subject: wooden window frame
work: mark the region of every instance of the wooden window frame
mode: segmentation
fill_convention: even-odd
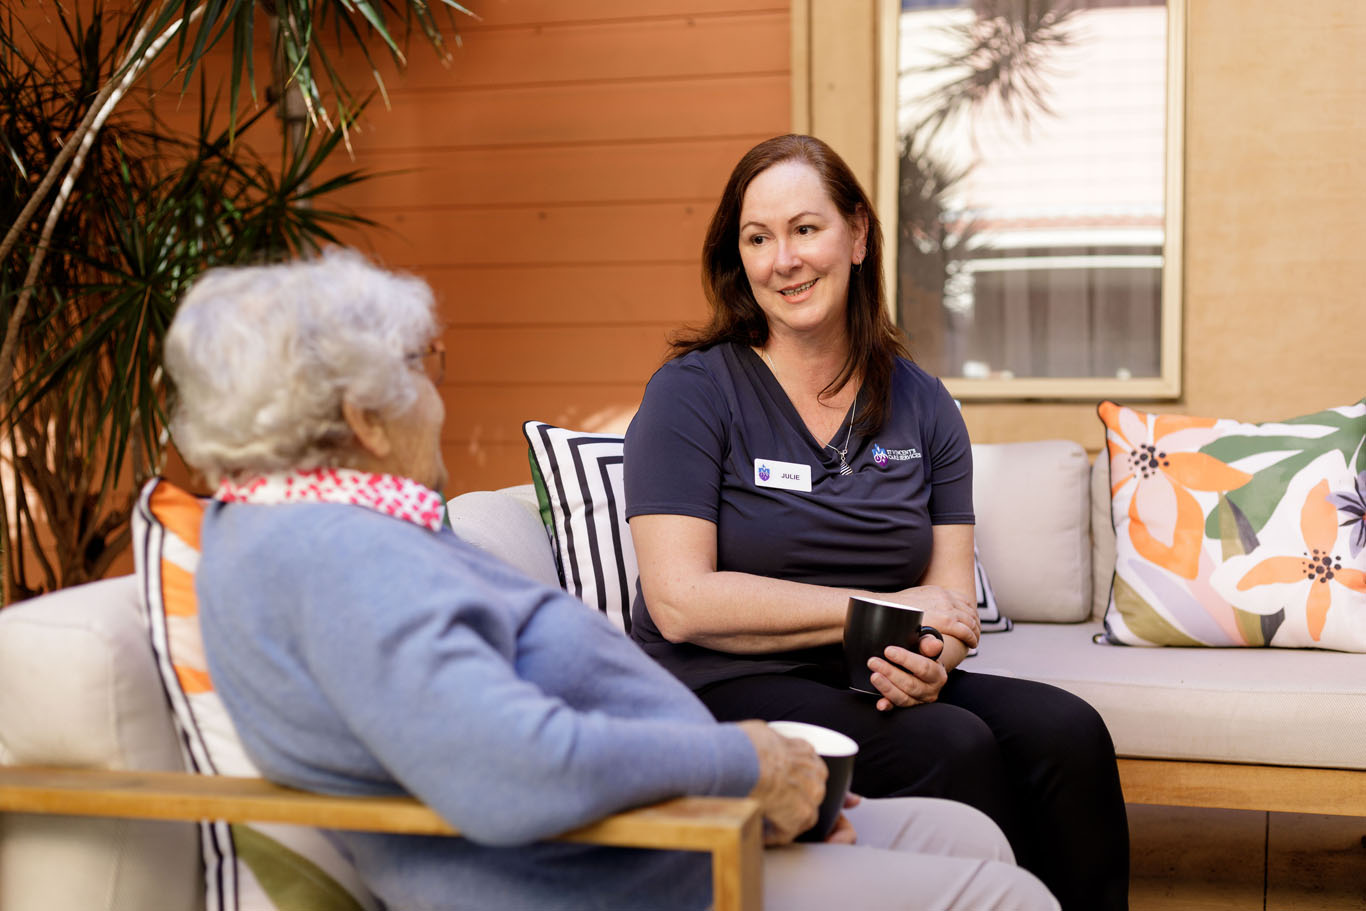
[[[896,84],[894,69],[881,62],[896,59],[898,0],[877,0],[856,4],[841,0],[791,0],[792,130],[822,137],[844,157],[873,198],[885,231],[897,223]],[[1124,380],[1108,377],[985,379],[945,377],[943,382],[956,397],[967,400],[1093,400],[1104,397],[1133,401],[1178,399],[1181,395],[1184,282],[1184,187],[1186,37],[1189,0],[1167,0],[1167,129],[1165,145],[1164,233],[1159,376]],[[896,277],[894,257],[883,257],[889,307],[895,319]]]

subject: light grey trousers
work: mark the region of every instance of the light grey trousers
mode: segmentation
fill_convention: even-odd
[[[845,811],[858,836],[856,845],[798,844],[765,850],[763,878],[765,911],[840,911],[844,909],[874,909],[888,911],[1057,911],[1059,904],[1036,877],[1015,865],[1013,854],[1002,832],[988,816],[964,804],[933,798],[868,799]]]

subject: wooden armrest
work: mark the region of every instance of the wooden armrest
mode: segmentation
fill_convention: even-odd
[[[429,808],[411,797],[333,796],[295,790],[260,779],[194,775],[186,773],[0,766],[0,812],[186,820],[215,819],[233,822],[274,822],[326,828],[423,835],[456,835],[460,834]],[[713,862],[715,911],[751,911],[760,907],[761,819],[757,802],[750,799],[687,797],[620,813],[558,837],[562,840],[613,846],[710,852]]]

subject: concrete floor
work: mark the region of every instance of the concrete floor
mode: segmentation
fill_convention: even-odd
[[[1131,911],[1356,911],[1366,911],[1366,818],[1129,805],[1132,868]]]

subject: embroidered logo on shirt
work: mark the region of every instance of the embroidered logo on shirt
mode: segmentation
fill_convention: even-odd
[[[886,449],[875,443],[872,450],[872,456],[875,463],[881,468],[885,468],[889,461],[908,461],[922,458],[922,453],[913,447],[905,449]]]
[[[755,459],[755,486],[807,492],[811,492],[811,466],[802,464],[782,462],[770,459]]]

